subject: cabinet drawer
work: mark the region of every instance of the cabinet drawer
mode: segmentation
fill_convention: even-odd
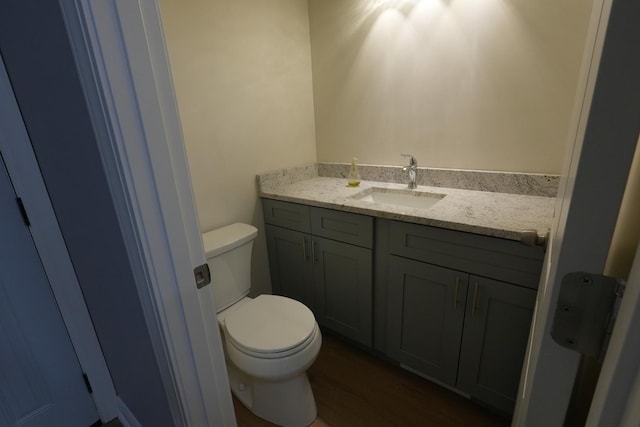
[[[530,247],[514,241],[402,222],[392,221],[390,227],[390,252],[397,255],[463,271],[532,288],[537,290],[544,254],[543,247]]]
[[[293,203],[267,199],[262,199],[265,223],[275,225],[293,230],[310,233],[311,229],[310,221],[309,206]]]
[[[311,208],[311,231],[313,235],[319,236],[372,249],[373,241],[373,218],[368,216],[321,208]]]

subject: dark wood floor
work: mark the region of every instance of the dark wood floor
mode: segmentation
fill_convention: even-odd
[[[509,425],[509,421],[450,391],[369,355],[324,333],[322,349],[317,360],[308,373],[318,408],[318,417],[312,427],[357,427],[388,426],[409,427],[413,426],[428,427],[504,427]],[[234,399],[238,427],[260,427],[274,425],[255,416]]]

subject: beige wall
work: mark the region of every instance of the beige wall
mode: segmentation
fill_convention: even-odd
[[[413,152],[421,166],[548,173],[560,173],[567,132],[592,2],[581,0],[346,0],[309,0],[318,161],[348,162],[355,155],[362,163],[383,164],[403,164],[400,153]]]
[[[161,0],[160,5],[195,196],[202,231],[237,222],[247,222],[262,228],[261,212],[255,186],[255,175],[261,172],[316,161],[307,1],[303,0]],[[254,249],[253,266],[254,292],[270,292],[264,231],[261,229]]]
[[[639,138],[628,179],[611,245],[606,264],[604,274],[619,278],[628,278],[637,248],[640,242],[640,140]]]
[[[401,151],[415,153],[421,166],[555,173],[560,171],[590,5],[582,0],[419,0],[159,0],[202,231],[239,221],[251,223],[261,228],[253,256],[254,293],[270,291],[264,230],[254,180],[256,173],[317,161],[347,162],[355,155],[361,163],[402,164]]]

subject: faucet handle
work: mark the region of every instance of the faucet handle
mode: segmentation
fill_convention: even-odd
[[[402,157],[409,157],[410,159],[410,166],[417,166],[417,161],[415,157],[411,154],[401,154]]]

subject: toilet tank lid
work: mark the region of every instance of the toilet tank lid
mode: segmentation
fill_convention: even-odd
[[[202,235],[204,250],[207,258],[211,258],[223,253],[254,239],[257,234],[257,229],[251,225],[240,223],[236,223],[207,232]]]

